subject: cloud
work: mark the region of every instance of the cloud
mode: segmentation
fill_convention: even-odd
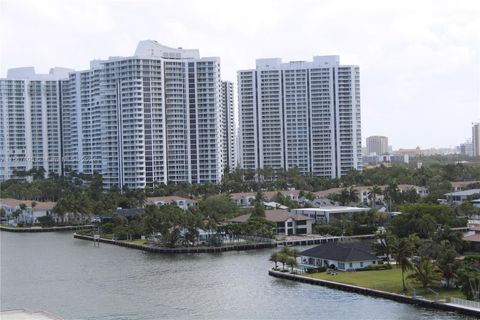
[[[313,55],[332,54],[340,55],[342,63],[361,65],[362,115],[363,136],[381,134],[389,136],[392,144],[398,147],[427,146],[452,146],[461,142],[470,134],[470,123],[480,116],[479,83],[480,5],[475,1],[369,1],[272,1],[232,1],[194,0],[173,2],[148,0],[126,1],[112,1],[2,0],[0,14],[1,37],[0,46],[0,71],[3,76],[10,67],[34,65],[39,72],[47,72],[51,66],[66,66],[81,70],[87,68],[91,59],[119,55],[132,55],[139,40],[154,39],[168,46],[200,49],[202,56],[221,56],[223,78],[236,80],[236,70],[254,68],[256,58],[280,57],[284,60],[310,60]]]

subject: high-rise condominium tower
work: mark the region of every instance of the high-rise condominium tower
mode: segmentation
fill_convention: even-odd
[[[353,169],[362,169],[361,150],[360,83],[359,66],[341,66],[338,56],[313,57],[313,62],[296,61],[282,64],[281,59],[258,59],[255,70],[242,70],[238,72],[238,83],[240,126],[240,157],[242,167],[248,169],[268,168],[275,169],[284,169],[297,168],[303,173],[312,173],[317,176],[338,177]]]
[[[222,100],[222,83],[220,79],[220,58],[200,58],[198,50],[175,49],[163,46],[154,41],[140,41],[134,56],[128,57],[112,57],[107,60],[92,61],[90,70],[69,73],[54,83],[42,81],[45,110],[55,110],[56,127],[45,126],[44,132],[52,135],[64,156],[64,169],[88,173],[97,171],[103,175],[105,187],[117,187],[141,188],[162,183],[181,182],[203,183],[221,181],[224,168],[224,145],[227,137],[224,133],[224,104]],[[18,99],[9,90],[15,83],[9,84],[11,80],[2,80],[2,112],[24,108],[29,104],[23,100],[15,100],[11,103],[9,99]],[[30,126],[19,123],[17,130],[27,130],[26,135],[28,141]],[[42,135],[37,142],[45,147],[46,141]],[[9,115],[2,120],[8,123],[13,116]],[[22,81],[18,90],[26,90]],[[49,95],[57,100],[49,104]],[[2,124],[2,133],[8,128]],[[32,124],[31,130],[37,130]],[[47,121],[43,114],[42,121]]]
[[[472,126],[472,137],[473,155],[475,157],[480,157],[480,123],[474,123]]]
[[[6,79],[0,79],[0,103],[0,180],[12,178],[15,172],[26,171],[35,168],[43,168],[46,174],[51,173],[62,174],[61,114],[62,108],[62,87],[63,79],[67,79],[70,69],[58,68],[51,69],[49,74],[36,74],[33,67],[10,69]]]
[[[223,158],[225,166],[228,166],[231,171],[237,166],[236,159],[236,138],[234,112],[234,97],[233,82],[227,81],[222,81],[222,99],[223,117],[222,122],[224,126],[223,130],[224,138],[224,154]]]
[[[83,165],[88,171],[100,168],[104,178],[105,187],[122,186],[137,188],[163,183],[187,181],[194,183],[217,182],[221,179],[224,167],[223,160],[224,137],[222,129],[222,111],[220,69],[220,58],[200,58],[198,50],[190,50],[170,48],[149,40],[140,42],[133,57],[114,57],[101,61],[93,61],[89,71],[70,74],[70,104],[66,107],[71,116],[69,121],[76,130],[72,130],[71,141],[65,140],[65,150],[76,151],[93,161],[87,166]]]
[[[384,136],[369,136],[371,137],[367,137],[366,141],[367,149],[367,154],[370,155],[374,153],[377,155],[383,155],[387,153],[388,153],[388,138]]]

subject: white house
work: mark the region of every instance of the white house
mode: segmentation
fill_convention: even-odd
[[[366,240],[362,241],[342,242],[333,242],[325,243],[304,251],[300,253],[301,264],[306,266],[315,267],[323,267],[337,269],[341,271],[351,271],[364,268],[379,263],[380,259],[372,253],[370,241]]]
[[[53,202],[44,202],[28,200],[20,200],[8,198],[0,199],[0,207],[4,209],[6,214],[7,219],[7,223],[14,224],[20,222],[32,224],[38,222],[38,218],[52,214],[53,209],[57,203]],[[21,210],[21,214],[17,218],[13,219],[12,214],[17,210]],[[25,204],[25,209],[20,209],[24,206]]]
[[[480,194],[480,189],[469,189],[471,190],[466,190],[454,192],[446,193],[445,195],[447,199],[447,202],[460,203],[466,200],[470,196],[474,195],[475,194]]]
[[[314,219],[305,216],[300,214],[293,214],[285,210],[276,209],[278,210],[265,210],[265,219],[272,222],[276,223],[276,228],[275,230],[277,235],[284,235],[307,234],[312,234],[312,226]],[[230,219],[230,222],[235,223],[239,223],[246,222],[251,216],[251,214],[246,214]]]
[[[152,204],[162,206],[168,204],[174,203],[179,207],[184,210],[186,210],[191,207],[198,206],[198,202],[194,200],[186,198],[175,196],[165,196],[161,197],[148,197],[146,203],[151,205]]]
[[[295,214],[303,215],[314,219],[314,223],[321,224],[329,224],[332,218],[340,218],[343,216],[351,216],[358,213],[365,212],[369,212],[370,208],[351,207],[339,206],[324,206],[326,207],[314,208],[304,208],[294,209],[291,211]]]

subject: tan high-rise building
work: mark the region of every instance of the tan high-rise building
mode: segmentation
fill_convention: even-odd
[[[371,137],[367,137],[366,141],[367,149],[367,154],[369,155],[374,153],[377,155],[382,155],[388,153],[388,137],[382,136],[369,136]]]

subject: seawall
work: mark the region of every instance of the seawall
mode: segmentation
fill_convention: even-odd
[[[362,287],[351,285],[325,280],[319,279],[272,270],[269,270],[269,275],[279,278],[301,282],[316,285],[323,286],[344,291],[353,292],[375,297],[379,297],[396,301],[420,306],[424,307],[437,309],[445,311],[456,312],[471,316],[480,317],[480,311],[471,308],[463,307],[459,305],[446,304],[418,298],[414,298],[409,296]]]
[[[83,230],[96,228],[96,226],[92,225],[79,225],[77,226],[69,226],[47,227],[33,227],[29,228],[23,227],[14,227],[0,226],[0,230],[2,231],[15,232],[26,232],[30,233],[39,232],[45,232],[66,231],[70,231]]]
[[[156,247],[143,245],[121,241],[101,238],[97,240],[90,236],[80,235],[75,233],[73,238],[78,239],[92,241],[98,241],[104,243],[125,247],[149,252],[177,254],[182,253],[215,253],[229,251],[238,251],[259,249],[276,247],[276,243],[270,242],[230,245],[219,247],[182,247],[178,248]]]

